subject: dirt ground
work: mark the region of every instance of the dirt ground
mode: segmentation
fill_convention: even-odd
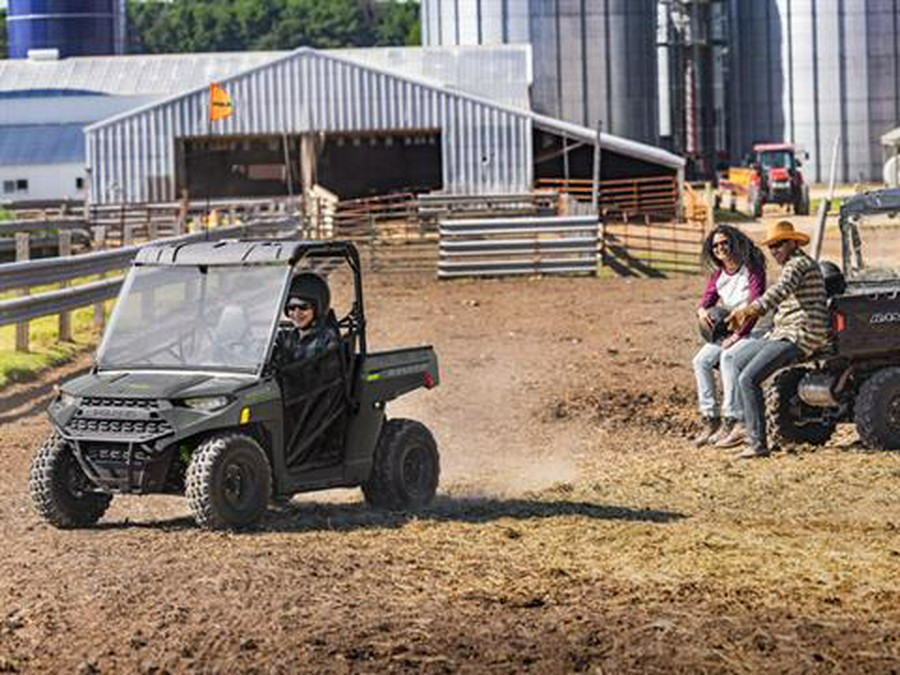
[[[447,672],[899,672],[900,660],[900,454],[860,450],[853,428],[842,429],[828,447],[775,453],[771,459],[740,463],[729,452],[694,448],[687,437],[696,421],[690,359],[698,344],[691,312],[703,284],[700,276],[661,280],[534,279],[438,282],[429,276],[371,276],[368,307],[373,348],[433,343],[441,359],[442,385],[393,404],[389,414],[419,418],[434,431],[442,454],[442,483],[436,504],[423,513],[383,515],[368,511],[357,491],[311,494],[269,512],[261,528],[248,533],[209,533],[197,530],[182,499],[163,497],[118,497],[97,529],[59,532],[39,522],[28,499],[27,475],[31,454],[49,429],[41,408],[58,373],[31,387],[6,391],[0,407],[0,672],[140,673]]]

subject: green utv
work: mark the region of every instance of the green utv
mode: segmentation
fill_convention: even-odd
[[[184,244],[148,245],[140,250],[124,282],[91,372],[63,384],[48,410],[54,431],[35,455],[30,474],[30,493],[41,517],[60,529],[95,525],[107,509],[114,494],[185,494],[198,525],[210,529],[242,528],[259,522],[271,500],[284,500],[296,493],[329,488],[361,486],[367,503],[378,508],[413,509],[430,503],[439,481],[439,456],[432,433],[418,421],[386,418],[385,403],[405,393],[438,385],[437,357],[431,346],[368,353],[359,255],[352,243],[333,241],[222,241]],[[327,277],[322,316],[337,337],[327,349],[305,360],[281,363],[276,354],[279,331],[290,330],[283,311],[293,282],[301,275]]]

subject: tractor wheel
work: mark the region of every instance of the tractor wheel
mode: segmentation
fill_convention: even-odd
[[[198,525],[208,530],[236,529],[250,526],[258,522],[266,510],[271,495],[272,479],[269,461],[264,451],[254,439],[242,434],[232,433],[213,436],[201,444],[194,453],[187,470],[185,495]]]
[[[55,527],[66,529],[93,526],[103,515],[111,503],[112,495],[97,491],[96,487],[84,473],[71,448],[60,436],[53,434],[43,444],[34,457],[30,472],[30,494],[40,516]]]
[[[836,427],[836,421],[823,416],[824,409],[807,405],[798,396],[798,384],[809,371],[806,367],[784,369],[775,375],[766,390],[766,413],[770,443],[774,446],[808,443],[814,445],[822,445],[830,439]]]
[[[393,510],[414,509],[428,505],[435,495],[439,480],[440,462],[436,443],[430,431],[422,423],[405,419],[392,419],[384,424],[376,446],[372,473],[369,479],[361,485],[367,503],[374,507]]]
[[[872,375],[860,388],[855,404],[854,414],[856,427],[861,440],[868,448],[893,450],[900,449],[900,367],[884,368]]]

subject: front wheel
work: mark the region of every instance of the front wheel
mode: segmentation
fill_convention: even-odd
[[[45,441],[36,454],[31,467],[29,484],[31,497],[40,516],[55,527],[66,529],[92,526],[101,518],[111,503],[112,495],[97,491],[96,487],[84,473],[68,443],[55,433]]]
[[[854,407],[854,415],[856,427],[861,440],[868,448],[892,450],[900,449],[900,367],[884,368],[872,375],[860,388]]]
[[[272,481],[269,460],[260,445],[251,437],[238,433],[215,435],[201,444],[194,453],[187,470],[185,495],[198,525],[206,529],[215,530],[243,528],[257,523],[265,512],[270,498]]]
[[[766,391],[766,413],[769,434],[773,445],[796,444],[808,443],[814,445],[822,445],[830,439],[836,427],[836,421],[828,416],[826,409],[810,406],[801,400],[798,393],[798,384],[810,370],[806,368],[799,367],[782,370],[774,376]]]
[[[434,437],[424,425],[416,421],[404,419],[394,419],[385,422],[378,439],[371,477],[361,485],[365,498],[372,507],[396,510],[414,509],[426,506],[434,498],[439,480],[440,466],[439,455]]]

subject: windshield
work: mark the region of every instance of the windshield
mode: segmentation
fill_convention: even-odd
[[[873,214],[868,216],[852,218],[848,223],[843,235],[846,254],[845,263],[847,280],[876,283],[900,279],[900,251],[897,247],[897,228],[900,223],[899,214]]]
[[[760,162],[762,167],[766,169],[779,168],[785,168],[789,169],[794,168],[794,157],[792,152],[784,150],[778,151],[765,151],[760,153]]]
[[[252,267],[162,266],[134,267],[129,274],[98,353],[98,364],[101,369],[137,368],[207,369],[255,372],[261,365],[278,318],[281,298],[291,268],[281,265]]]

